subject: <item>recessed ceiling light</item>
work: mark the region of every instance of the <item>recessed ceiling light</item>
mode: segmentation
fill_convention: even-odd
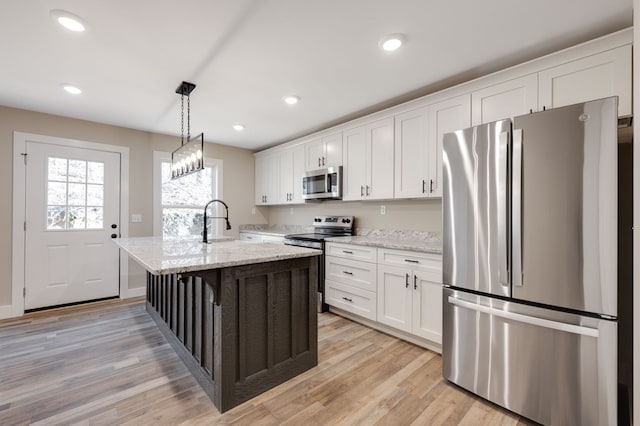
[[[82,90],[76,86],[75,85],[67,84],[62,84],[63,89],[69,94],[78,95],[82,93]]]
[[[391,52],[396,50],[401,47],[404,42],[404,35],[400,34],[392,34],[383,38],[380,42],[380,46],[383,50]]]
[[[242,124],[234,124],[233,127],[233,129],[239,132],[244,130],[245,128],[246,127]]]
[[[284,97],[283,98],[284,102],[290,105],[294,105],[298,103],[300,99],[301,98],[295,95],[289,95]]]
[[[51,10],[50,14],[59,24],[68,29],[75,32],[82,32],[86,30],[86,26],[83,22],[81,18],[69,12],[62,10]]]

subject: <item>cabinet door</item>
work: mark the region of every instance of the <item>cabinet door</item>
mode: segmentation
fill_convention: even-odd
[[[386,199],[393,198],[394,192],[394,164],[393,160],[394,152],[394,118],[391,117],[386,119],[380,120],[367,126],[367,150],[366,155],[367,173],[367,178],[365,186],[365,195],[367,199]]]
[[[395,191],[395,198],[414,198],[427,196],[425,190],[428,177],[428,116],[426,107],[400,114],[395,116],[395,177],[394,181]]]
[[[426,189],[430,197],[442,197],[442,143],[444,134],[450,132],[463,129],[470,127],[471,121],[471,96],[467,94],[459,96],[434,104],[428,106],[428,153],[429,162],[428,181]]]
[[[292,194],[292,198],[291,202],[298,204],[303,204],[304,200],[302,196],[302,179],[305,173],[305,147],[301,145],[293,149],[293,173]]]
[[[472,93],[472,126],[525,114],[531,111],[537,111],[538,105],[538,75],[534,73],[485,88]]]
[[[440,344],[442,343],[442,284],[438,274],[418,270],[414,270],[411,285],[413,289],[413,322],[412,333],[424,338]]]
[[[411,269],[378,265],[377,294],[377,321],[392,327],[409,332],[411,332],[412,324],[412,295],[413,289],[410,285],[411,273]]]
[[[363,126],[344,131],[343,152],[344,165],[343,170],[343,200],[358,200],[364,198],[365,194],[366,176],[366,164],[367,160],[366,153],[366,128]]]
[[[275,201],[279,204],[284,204],[292,201],[293,189],[293,150],[286,150],[278,154],[278,160],[277,164],[278,178],[276,197]]]
[[[256,205],[263,205],[272,204],[276,203],[275,199],[277,179],[277,157],[274,155],[267,156],[256,158],[255,165],[255,199]]]
[[[322,160],[324,156],[324,144],[322,139],[317,139],[309,142],[305,144],[306,150],[306,170],[308,171],[320,169],[322,168]]]
[[[590,56],[539,72],[540,98],[540,105],[549,109],[616,95],[619,97],[618,116],[631,115],[632,76],[631,45],[621,47]]]
[[[341,132],[323,137],[324,152],[322,162],[322,167],[335,167],[343,165],[343,135]]]

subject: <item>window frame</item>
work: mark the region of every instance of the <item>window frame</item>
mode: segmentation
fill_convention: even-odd
[[[171,163],[171,152],[155,151],[153,153],[153,236],[163,236],[163,232],[162,179],[162,162]],[[212,168],[212,188],[214,193],[212,198],[223,199],[223,160],[210,157],[205,157],[204,166]],[[223,236],[223,220],[215,220],[211,222],[211,228],[212,236]],[[214,203],[209,210],[211,217],[224,215],[224,212],[219,203]],[[205,206],[193,205],[186,205],[181,208],[202,208]]]

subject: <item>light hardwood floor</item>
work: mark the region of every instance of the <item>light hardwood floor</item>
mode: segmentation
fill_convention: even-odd
[[[17,319],[0,321],[0,425],[33,424],[61,424],[204,425],[227,424],[250,425],[444,425],[506,425],[529,424],[524,420],[449,384],[441,378],[441,359],[439,355],[329,313],[321,314],[319,320],[319,366],[221,415],[216,409],[170,347],[147,314],[141,299],[127,301],[113,300],[29,314]]]

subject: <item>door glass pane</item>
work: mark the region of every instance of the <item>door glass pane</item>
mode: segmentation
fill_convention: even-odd
[[[104,163],[51,157],[48,158],[47,207],[46,228],[50,230],[79,229],[102,229],[104,224],[103,212],[104,202]]]
[[[103,207],[87,207],[87,214],[86,225],[87,229],[99,229],[103,227]]]
[[[99,162],[88,162],[87,166],[88,172],[87,183],[104,184],[104,164]]]
[[[87,200],[86,204],[89,206],[103,206],[103,200],[104,196],[103,191],[103,185],[87,185]]]
[[[86,208],[84,207],[68,207],[68,229],[83,229],[87,226],[85,226],[86,212],[85,214]]]
[[[86,185],[82,184],[69,183],[68,186],[68,205],[73,206],[82,206],[86,205],[86,199],[85,195]]]
[[[67,181],[67,160],[62,158],[48,158],[48,181]]]
[[[69,182],[86,182],[87,178],[87,164],[85,161],[77,160],[69,160],[68,165],[68,178]]]
[[[63,206],[66,205],[67,199],[66,200],[67,192],[67,184],[62,182],[49,182],[47,194],[47,203],[50,205],[59,205]]]
[[[47,229],[66,229],[66,206],[48,206],[47,211]]]

